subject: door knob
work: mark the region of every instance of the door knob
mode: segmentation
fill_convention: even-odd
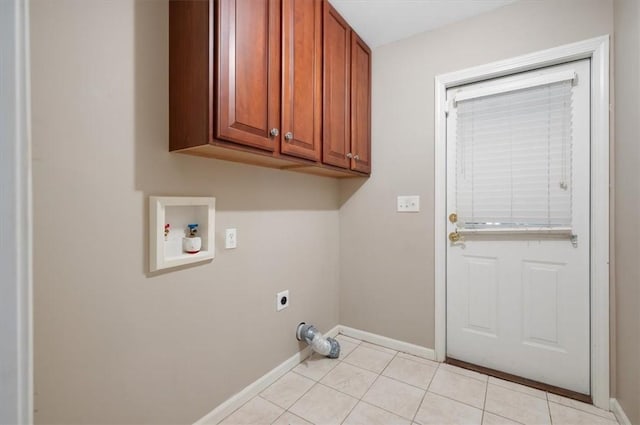
[[[455,223],[459,220],[458,219],[457,213],[451,213],[448,218],[451,223]]]
[[[276,128],[272,128],[269,133],[271,137],[277,137],[279,134],[279,130]]]
[[[293,135],[292,132],[287,132],[284,137],[286,141],[291,141],[293,139]]]
[[[359,160],[360,159],[359,155],[356,154],[356,156],[355,154],[353,158],[356,160]]]
[[[351,154],[350,152],[346,154],[346,157],[351,159],[352,158],[353,158],[352,152]]]
[[[454,232],[449,233],[448,238],[450,241],[454,243],[460,241],[461,237],[461,235],[456,231]]]

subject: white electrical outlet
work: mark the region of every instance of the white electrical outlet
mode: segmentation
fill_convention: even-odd
[[[290,300],[289,296],[289,292],[290,291],[287,290],[277,293],[276,300],[276,311],[280,311],[288,307],[289,305]]]
[[[415,195],[413,196],[397,196],[397,212],[420,212],[420,196]]]
[[[237,233],[235,228],[229,228],[231,229],[226,229],[225,234],[225,248],[228,249],[233,249],[237,247]]]

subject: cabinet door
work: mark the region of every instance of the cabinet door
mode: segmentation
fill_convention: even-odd
[[[366,173],[370,173],[371,169],[371,52],[367,45],[359,38],[355,32],[352,32],[351,49],[351,149],[353,156],[351,168],[357,171]]]
[[[217,104],[214,137],[270,151],[276,151],[280,138],[270,135],[271,129],[279,129],[280,121],[280,0],[217,0],[217,30],[215,39],[218,43],[217,94]]]
[[[324,103],[323,108],[323,163],[345,168],[350,168],[350,161],[347,155],[350,151],[350,49],[351,45],[350,36],[351,31],[348,25],[329,3],[325,0],[323,4],[324,29],[323,40],[324,53],[323,80]]]
[[[283,0],[282,23],[283,61],[282,132],[281,153],[319,161],[321,148],[322,93],[322,0]]]

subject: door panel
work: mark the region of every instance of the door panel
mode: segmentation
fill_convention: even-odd
[[[351,42],[350,37],[351,31],[348,25],[326,0],[323,4],[324,29],[323,40],[324,55],[323,74],[323,90],[324,94],[323,117],[323,163],[345,168],[350,168],[350,160],[347,156],[350,151],[350,52]]]
[[[464,284],[465,292],[466,315],[465,326],[466,330],[473,332],[479,332],[489,336],[496,336],[496,330],[497,263],[497,258],[490,258],[465,256],[466,268],[466,272]]]
[[[464,231],[465,224],[448,222],[448,232],[462,231],[463,240],[449,243],[447,249],[447,356],[463,361],[585,394],[590,394],[590,288],[589,263],[590,241],[590,142],[589,97],[590,65],[588,59],[449,90],[447,96],[451,101],[457,93],[515,83],[528,78],[574,70],[578,77],[571,89],[571,151],[553,150],[549,141],[528,157],[521,156],[523,143],[540,140],[538,123],[549,121],[538,116],[531,119],[531,133],[519,132],[517,141],[504,140],[500,145],[516,159],[520,170],[541,161],[557,169],[560,157],[568,165],[571,209],[570,231],[577,236],[577,244],[566,235],[535,234],[510,230],[496,232]],[[457,167],[464,162],[465,166],[488,167],[476,161],[495,160],[495,153],[486,151],[486,145],[459,151],[474,158],[457,158],[457,106],[452,106],[447,121],[447,213],[456,212],[456,179],[460,176]],[[475,195],[503,200],[505,191],[513,190],[508,181],[511,165],[504,165],[505,169],[495,169],[495,183],[480,182],[482,190]],[[512,196],[514,216],[528,218],[531,212],[540,211],[541,204],[529,204],[526,196],[517,193]],[[485,216],[491,222],[491,210],[485,208],[475,216]],[[559,187],[555,181],[549,191],[551,200]],[[468,208],[469,197],[464,195],[464,207]],[[519,187],[527,187],[528,182],[518,182]],[[535,182],[531,182],[531,187],[544,187]],[[504,117],[511,113],[507,107]]]
[[[351,150],[353,154],[351,169],[365,173],[371,173],[371,50],[356,33],[352,31],[351,36]]]
[[[558,308],[559,302],[558,295],[561,278],[560,273],[566,264],[556,264],[545,262],[536,262],[524,261],[523,266],[522,280],[523,290],[523,342],[531,344],[541,344],[547,346],[559,347],[559,334],[558,323],[559,313]]]
[[[318,161],[320,159],[321,143],[322,97],[322,0],[283,0],[283,80],[282,125],[283,141],[281,147],[282,153]],[[292,138],[288,141],[287,133],[291,133]]]
[[[367,173],[371,172],[371,160],[370,156],[371,136],[371,83],[370,79],[371,73],[371,52],[367,45],[359,38],[355,32],[352,32],[351,51],[351,150],[353,155],[352,164],[352,169]]]
[[[279,128],[280,114],[280,0],[219,0],[218,5],[219,22],[217,36],[219,41],[218,58],[218,99],[215,137],[271,151],[275,151],[280,138],[269,135],[272,128]]]

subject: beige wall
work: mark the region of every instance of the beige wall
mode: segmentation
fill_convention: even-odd
[[[35,423],[93,424],[191,423],[299,350],[293,330],[304,319],[325,331],[338,323],[338,184],[335,180],[168,153],[168,9],[166,1],[100,0],[31,0],[35,225]],[[217,256],[212,263],[148,277],[147,197],[154,194],[217,196]],[[237,227],[239,248],[225,251],[221,239],[226,227]],[[275,293],[285,288],[291,291],[291,308],[275,313]]]
[[[357,182],[344,182],[341,187],[340,234],[341,265],[340,318],[342,324],[428,347],[434,347],[434,81],[436,75],[598,36],[613,33],[612,1],[608,0],[543,0],[537,1],[521,1],[465,21],[378,48],[373,52],[373,176],[356,191]],[[395,196],[404,194],[421,195],[421,212],[417,214],[399,214],[395,212]]]
[[[640,82],[640,3],[636,0],[614,0],[615,18],[615,179],[616,183],[615,196],[615,231],[616,321],[616,347],[615,351],[616,371],[616,397],[633,424],[640,424],[640,264],[638,260],[640,251],[640,173],[638,169],[640,162]]]

